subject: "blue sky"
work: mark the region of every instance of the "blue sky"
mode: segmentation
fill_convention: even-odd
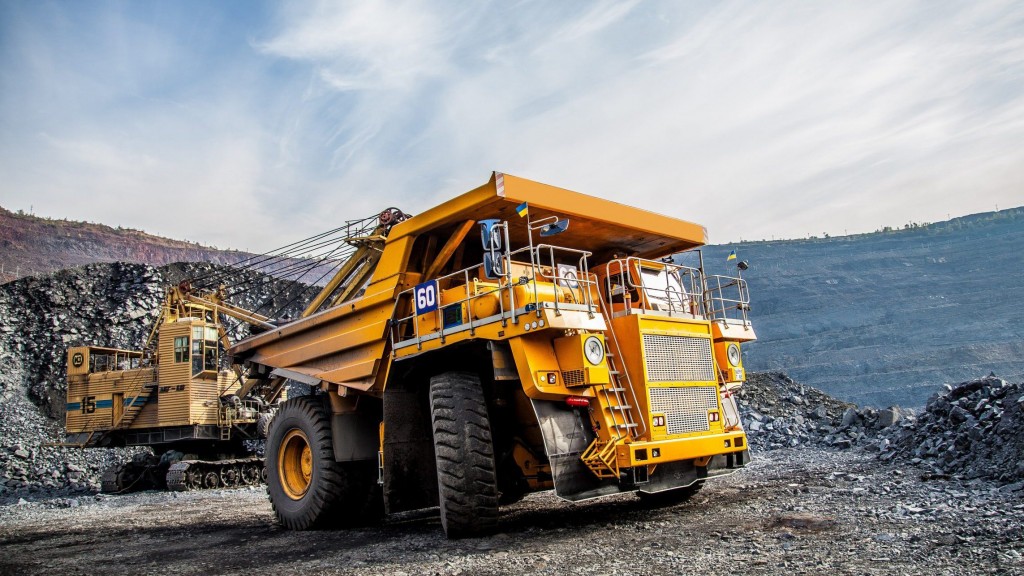
[[[225,247],[268,249],[393,205],[413,213],[480,184],[498,170],[696,221],[708,227],[712,242],[859,232],[1024,204],[1024,2],[405,2],[54,2],[0,1],[0,205],[51,217],[96,221]]]

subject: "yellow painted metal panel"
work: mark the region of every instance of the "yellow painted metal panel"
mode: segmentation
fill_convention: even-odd
[[[552,341],[557,334],[551,330],[534,335],[511,338],[509,342],[524,391],[530,398],[552,400],[557,400],[569,395],[590,397],[594,397],[594,389],[589,387],[571,389],[565,386],[561,375],[561,371]],[[541,374],[555,374],[555,384],[551,385],[539,378]]]
[[[191,338],[192,322],[164,323],[161,328],[159,339],[159,397],[158,408],[159,422],[161,426],[190,425],[190,409],[191,401],[188,388],[191,377],[191,361],[174,362],[174,338],[184,336]],[[198,321],[196,325],[203,325]]]
[[[89,354],[89,347],[73,347],[68,349],[67,354],[67,376],[87,374],[89,370],[90,361]]]
[[[528,202],[531,216],[535,219],[550,215],[569,217],[572,222],[570,229],[559,235],[559,245],[598,251],[618,246],[645,258],[658,257],[705,244],[707,235],[704,227],[694,223],[607,200],[505,174],[494,174],[488,183],[450,200],[395,226],[389,236],[388,243],[397,242],[406,236],[413,236],[470,219],[498,218],[521,222],[515,211],[517,205]],[[525,232],[511,225],[510,236],[515,245],[525,245]],[[398,272],[400,266],[386,273]]]
[[[129,429],[141,429],[154,427],[159,425],[158,400],[156,390],[153,395],[141,409],[135,417]]]
[[[68,391],[66,397],[66,428],[69,433],[85,432],[111,429],[115,421],[115,414],[119,411],[114,408],[115,395],[120,397],[120,405],[124,408],[124,400],[134,398],[145,385],[155,381],[156,371],[152,367],[128,370],[114,370],[89,374],[72,375],[68,379]]]
[[[284,326],[268,334],[262,334],[242,342],[231,351],[260,364],[297,371],[331,383],[366,389],[375,381],[382,363],[389,362],[387,328],[395,303],[394,294],[399,284],[399,278],[395,277],[371,287],[363,297]]]
[[[219,388],[217,379],[197,379],[192,380],[188,387],[190,413],[189,418],[191,424],[207,424],[214,425],[218,423],[219,398]]]
[[[743,451],[748,448],[745,434],[741,432],[730,432],[730,433],[648,442],[635,442],[618,447],[616,457],[619,466],[624,467],[671,462]],[[644,460],[636,460],[635,455],[636,449],[647,449],[648,458]],[[660,456],[656,458],[651,456],[654,448],[660,449]],[[737,438],[741,444],[737,447]],[[728,440],[729,446],[725,446]]]

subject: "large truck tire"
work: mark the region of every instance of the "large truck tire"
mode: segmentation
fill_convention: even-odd
[[[383,511],[382,498],[376,484],[376,463],[358,462],[340,463],[335,461],[330,423],[330,415],[322,398],[317,396],[304,396],[286,401],[271,420],[266,449],[267,489],[275,514],[284,527],[295,530],[303,530],[364,525],[379,518]]]
[[[448,372],[431,378],[430,387],[431,416],[438,482],[441,523],[448,538],[454,539],[470,536],[481,536],[495,531],[498,523],[498,493],[493,443],[486,403],[479,378],[474,373]]]
[[[268,438],[269,434],[270,425],[276,413],[276,408],[272,408],[259,415],[256,425],[257,437],[261,439],[265,439]]]

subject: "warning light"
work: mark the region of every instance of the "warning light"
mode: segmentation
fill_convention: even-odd
[[[566,404],[572,407],[588,407],[590,403],[588,399],[584,397],[574,396],[570,396],[565,399]]]

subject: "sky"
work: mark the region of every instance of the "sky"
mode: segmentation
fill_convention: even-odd
[[[226,248],[268,250],[395,205],[412,214],[486,182],[495,170],[645,208],[707,226],[711,243],[863,232],[1024,205],[1024,3],[1018,1],[912,2],[543,1],[496,2],[364,1],[355,2],[145,1],[141,2],[4,0],[0,2],[0,206],[41,216],[98,222]]]

